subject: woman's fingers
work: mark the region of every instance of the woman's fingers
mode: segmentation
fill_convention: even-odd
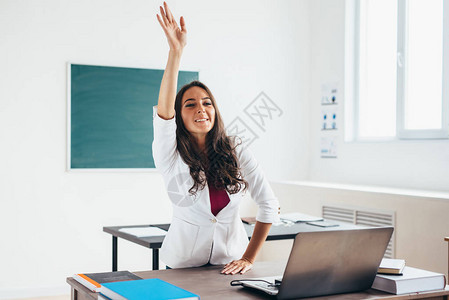
[[[166,2],[164,0],[164,7],[167,15],[167,19],[171,22],[175,21],[174,20],[174,18]]]
[[[171,25],[175,25],[174,28],[177,29],[178,27],[178,25],[171,12],[166,2],[164,2],[164,9],[161,5],[160,8],[160,10],[165,27],[169,27]],[[182,16],[182,23],[185,25],[181,25],[181,31],[187,32],[186,31],[185,22],[183,18]],[[184,27],[184,31],[183,29]]]
[[[157,16],[158,21],[165,32],[165,25],[162,20],[160,16],[159,15],[158,13]]]
[[[241,269],[240,274],[243,274],[250,270],[252,267],[251,265],[247,265],[245,266],[244,266],[242,270]]]
[[[221,272],[223,274],[229,274],[233,275],[237,273],[243,274],[252,268],[252,264],[246,260],[240,259],[227,264],[225,266]]]
[[[232,269],[234,266],[235,261],[233,261],[231,262],[227,264],[226,264],[221,272],[223,274],[228,274],[228,271]]]
[[[239,271],[240,267],[237,265],[233,265],[229,266],[221,272],[224,274],[230,274],[234,275],[235,274]]]
[[[180,19],[181,31],[183,32],[187,32],[187,30],[185,25],[185,21],[182,15]]]
[[[165,12],[163,8],[161,7],[163,6],[160,6],[160,10],[162,18],[164,22],[165,26],[168,26],[169,22],[169,20],[168,20]]]

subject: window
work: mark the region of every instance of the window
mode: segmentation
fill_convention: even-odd
[[[354,128],[351,136],[356,140],[379,139],[414,139],[449,138],[449,0],[357,0],[353,2],[355,14],[350,18],[354,18],[353,68]]]

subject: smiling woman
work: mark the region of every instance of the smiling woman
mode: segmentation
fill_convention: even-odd
[[[199,81],[194,81],[186,85],[176,94],[179,67],[183,49],[186,44],[187,29],[184,18],[180,18],[180,28],[177,24],[165,1],[164,8],[160,7],[161,16],[157,15],[158,20],[167,38],[170,48],[167,65],[162,79],[157,107],[154,112],[154,131],[153,154],[156,167],[163,175],[169,197],[173,205],[173,219],[169,230],[161,248],[161,260],[172,268],[203,266],[207,264],[225,264],[222,274],[244,273],[250,269],[267,236],[272,223],[278,220],[279,204],[257,162],[237,138],[231,138],[226,134],[223,121],[219,112],[216,100],[207,86]],[[250,243],[239,216],[239,206],[247,189],[259,207],[256,223]]]
[[[218,109],[216,101],[209,88],[204,84],[198,81],[194,81],[189,84],[185,85],[178,93],[175,100],[175,114],[182,117],[176,119],[177,131],[176,130],[177,142],[177,148],[183,160],[190,168],[190,174],[195,182],[189,192],[194,193],[200,189],[204,189],[206,182],[213,183],[214,187],[227,191],[232,194],[239,192],[242,187],[246,189],[247,183],[241,176],[238,166],[235,148],[232,141],[226,134],[224,124]],[[201,172],[206,173],[203,177]]]

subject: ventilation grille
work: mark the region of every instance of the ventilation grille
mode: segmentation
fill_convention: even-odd
[[[343,207],[335,206],[323,206],[322,211],[323,218],[326,219],[344,222],[358,225],[362,225],[375,227],[388,226],[394,226],[395,222],[395,213],[392,211],[382,211],[382,212],[370,210],[365,208],[361,209]],[[386,258],[394,258],[395,251],[395,234],[394,231],[391,238],[384,256]]]

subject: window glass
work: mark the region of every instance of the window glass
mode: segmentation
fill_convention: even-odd
[[[405,129],[437,129],[441,128],[442,122],[442,110],[443,46],[443,0],[407,0],[407,20],[406,43],[406,91],[404,99],[405,115]]]
[[[362,0],[360,4],[359,51],[359,59],[358,106],[358,134],[359,138],[382,137],[394,137],[396,134],[396,86],[397,78],[396,67],[397,45],[397,2],[390,0]]]

